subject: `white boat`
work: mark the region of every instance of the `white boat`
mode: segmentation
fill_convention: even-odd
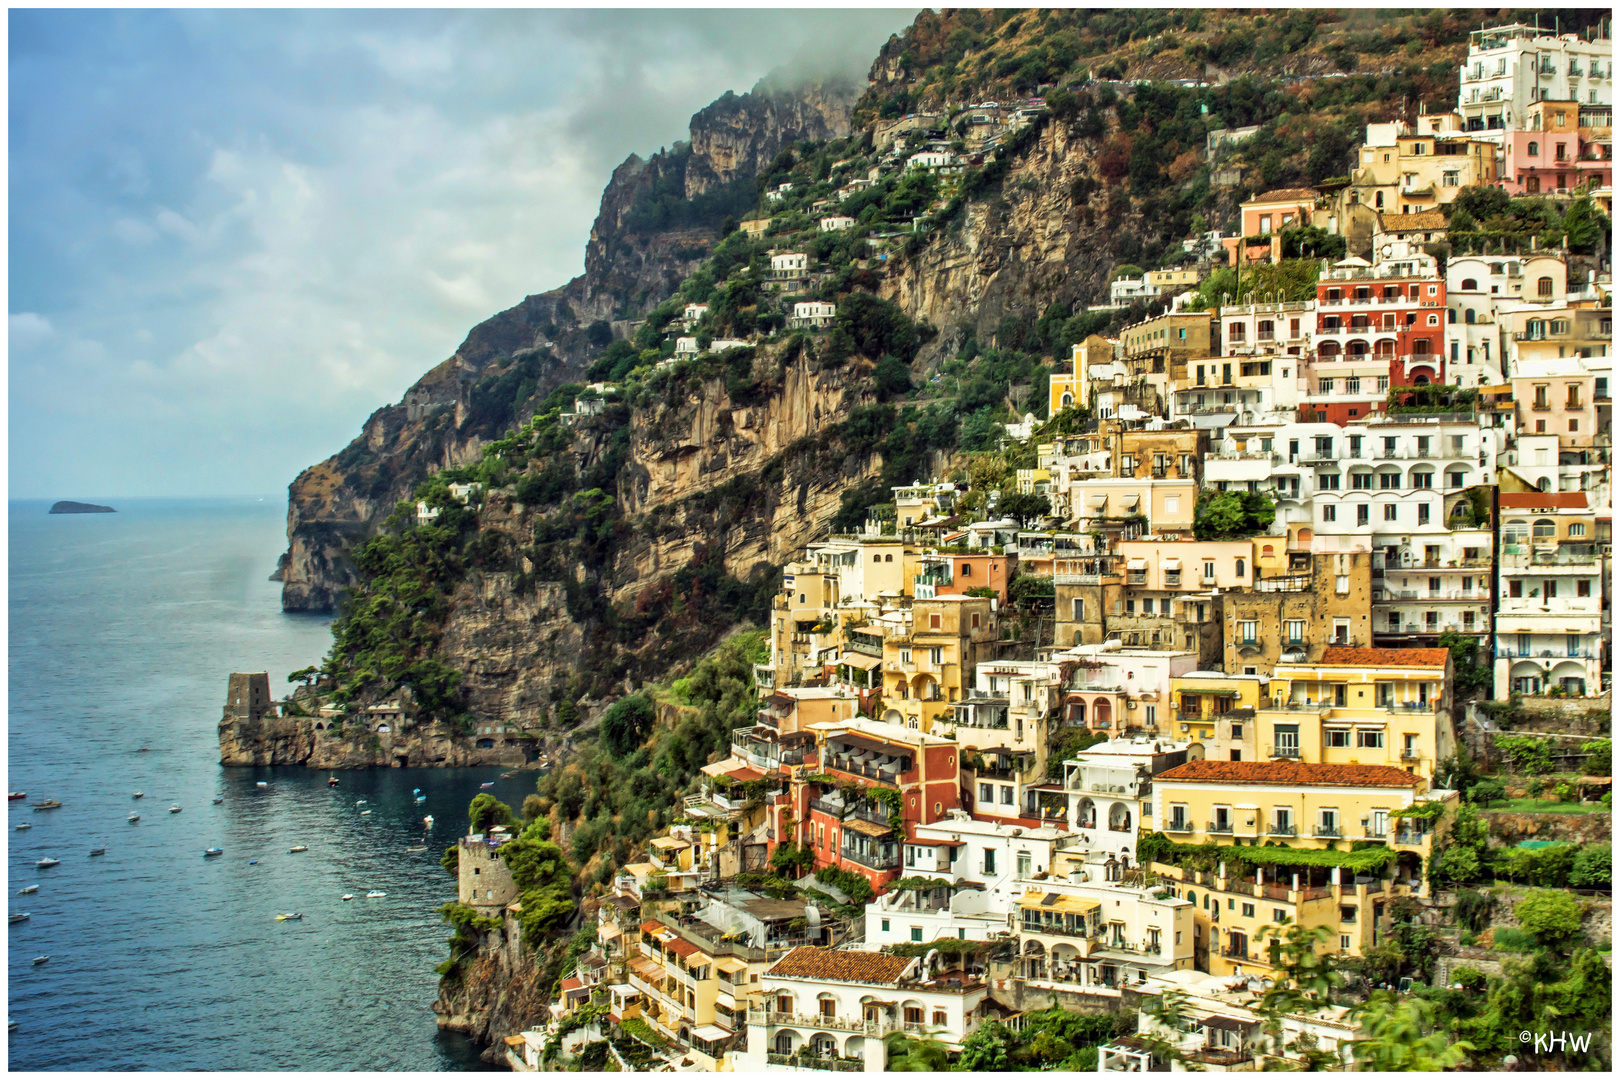
[[[56,866],[60,864],[60,860],[54,858],[46,857],[36,861],[36,867],[41,868],[47,868]]]
[[[281,913],[276,915],[276,921],[295,921],[303,919],[301,913],[291,912],[293,913]]]
[[[132,799],[139,799],[144,796],[144,792],[137,791],[132,793]]]
[[[177,813],[182,812],[182,807],[176,804],[177,805],[172,805],[167,809],[171,813]]]
[[[9,922],[13,924],[28,920],[30,917],[30,913],[25,912],[21,913],[17,913],[9,915]]]
[[[32,962],[35,966],[40,965],[46,962],[50,959],[50,955],[47,955],[35,957]]]
[[[417,846],[411,846],[406,849],[407,852],[422,852],[427,850],[426,845],[419,845]]]
[[[353,899],[353,894],[342,894],[341,900],[348,901]]]
[[[423,819],[426,828],[431,829],[434,823],[434,817],[430,814]]]
[[[414,799],[418,803],[425,803],[426,799],[426,795],[419,795]]]
[[[38,892],[39,887],[36,883],[35,885],[30,885],[23,888],[19,891],[19,895],[24,895]]]
[[[355,805],[358,806],[366,805],[368,801],[364,799],[360,799],[356,801]]]
[[[31,829],[32,827],[31,823],[27,822],[22,822],[15,826],[16,831],[25,831]]]
[[[224,800],[223,796],[216,796],[212,799],[214,804],[221,804]]]
[[[221,855],[223,852],[223,848],[207,848],[204,853],[205,857],[209,857]]]
[[[480,789],[489,789],[494,786],[494,782],[485,782],[480,785]]]
[[[366,895],[367,898],[381,898],[387,895],[385,891],[377,890],[371,890]]]
[[[360,812],[362,816],[371,814],[371,810],[364,810]]]
[[[304,852],[308,850],[307,845],[295,845],[289,848],[289,853],[293,853]]]
[[[140,821],[140,814],[131,812],[127,818],[127,822],[134,823]]]
[[[261,789],[269,787],[268,782],[264,781],[260,781],[255,785]]]

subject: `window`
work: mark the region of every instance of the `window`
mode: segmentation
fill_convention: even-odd
[[[930,629],[941,629],[941,616],[938,614],[931,614],[929,617],[929,625]]]
[[[1017,856],[1017,870],[1019,878],[1028,878],[1030,875],[1032,862],[1030,853],[1020,851]]]
[[[1084,621],[1084,599],[1075,597],[1072,601],[1072,621],[1079,622]]]
[[[921,927],[914,926],[910,928],[910,940],[913,942],[921,942],[923,939],[923,931]],[[921,1010],[916,1010],[919,1014],[919,1019]],[[908,1013],[914,1011],[907,1009]]]
[[[994,848],[984,848],[983,853],[982,872],[986,874],[992,874],[996,873],[996,852]]]
[[[979,784],[979,798],[980,802],[988,804],[993,802],[994,798],[994,789],[993,785],[986,783]]]
[[[1341,950],[1349,950],[1351,947],[1351,935],[1340,935],[1340,946]]]
[[[1322,509],[1322,520],[1325,522],[1332,522],[1336,521],[1336,506],[1332,505],[1325,505]]]
[[[1245,644],[1256,644],[1258,636],[1258,620],[1242,620],[1238,622],[1239,640]]]
[[[1356,506],[1356,523],[1359,527],[1370,523],[1370,505],[1363,503]]]
[[[1380,729],[1357,729],[1357,748],[1382,748],[1384,744],[1384,732]]]
[[[1244,903],[1242,906],[1242,916],[1252,918],[1255,914],[1255,905],[1251,903]]]
[[[1398,520],[1398,504],[1390,503],[1383,506],[1383,520],[1387,522],[1393,522]]]
[[[1216,565],[1213,560],[1203,561],[1203,578],[1206,583],[1214,581],[1216,576]]]
[[[1285,625],[1287,640],[1290,644],[1303,644],[1305,632],[1305,620],[1295,619],[1286,621]]]
[[[890,931],[890,919],[881,919],[881,930],[886,933]]]
[[[1014,805],[1014,787],[1003,785],[1000,790],[1000,802],[1004,805]]]
[[[1324,734],[1324,745],[1329,748],[1348,748],[1350,744],[1350,731],[1346,729],[1325,729]]]
[[[1351,476],[1351,488],[1354,490],[1371,490],[1372,486],[1372,473],[1353,473]]]
[[[1428,504],[1419,504],[1417,508],[1417,523],[1419,526],[1429,524],[1431,508]]]
[[[1541,298],[1551,298],[1553,295],[1553,278],[1545,276],[1538,279],[1537,284],[1537,296]]]
[[[1244,578],[1246,568],[1244,559],[1239,558],[1235,560],[1235,576],[1239,578]]]

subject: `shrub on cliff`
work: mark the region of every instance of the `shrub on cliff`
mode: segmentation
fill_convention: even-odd
[[[511,810],[506,804],[487,792],[480,792],[471,802],[468,813],[471,831],[475,833],[487,833],[494,826],[499,825],[511,829],[519,823]]]

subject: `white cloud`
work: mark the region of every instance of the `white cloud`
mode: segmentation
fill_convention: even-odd
[[[119,218],[112,226],[113,233],[121,240],[133,246],[144,246],[156,240],[160,235],[157,229],[147,223],[131,218]]]
[[[37,347],[54,336],[56,332],[48,319],[35,313],[25,312],[9,314],[9,346],[11,351],[15,353],[27,352]]]

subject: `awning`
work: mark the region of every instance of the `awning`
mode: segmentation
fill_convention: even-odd
[[[888,826],[878,824],[859,818],[852,818],[842,823],[846,831],[852,831],[875,838],[893,835],[894,830]]]
[[[1145,570],[1147,565],[1146,559],[1130,559],[1127,563],[1127,570]]]
[[[507,1046],[518,1047],[525,1045],[526,1040],[522,1034],[505,1037],[504,1041]]]
[[[834,738],[848,746],[865,750],[871,750],[886,756],[898,756],[905,755],[909,756],[912,752],[909,747],[903,745],[897,746],[846,731],[830,738]]]
[[[747,970],[748,964],[741,960],[731,957],[722,957],[717,959],[715,965],[719,970],[731,973]]]
[[[882,661],[878,658],[858,654],[847,654],[840,659],[839,663],[843,665],[864,670],[869,670],[879,667]]]
[[[1089,497],[1090,504],[1094,506],[1105,506],[1107,502],[1107,494],[1093,495]]]
[[[1101,905],[1098,901],[1055,893],[1049,893],[1040,899],[1035,899],[1034,894],[1026,894],[1020,902],[1021,907],[1030,910],[1046,910],[1077,914],[1084,914],[1101,909]]]
[[[622,932],[617,925],[610,922],[599,926],[598,931],[598,939],[609,940],[622,936]]]
[[[1181,567],[1179,558],[1168,558],[1161,561],[1161,569],[1168,571],[1179,571]]]
[[[715,777],[726,774],[737,768],[739,764],[735,759],[728,758],[702,767],[701,771],[704,775]]]
[[[731,1038],[733,1033],[713,1024],[699,1026],[692,1030],[693,1037],[708,1042],[715,1042]]]
[[[641,957],[630,958],[627,965],[630,969],[645,980],[659,982],[663,981],[664,973],[661,967],[649,959]]]
[[[1239,1032],[1248,1027],[1258,1026],[1259,1020],[1247,1021],[1224,1016],[1211,1015],[1203,1018],[1199,1022],[1203,1027]]]
[[[1136,494],[1126,494],[1121,497],[1124,504],[1127,508],[1136,506],[1140,501],[1140,496]]]

